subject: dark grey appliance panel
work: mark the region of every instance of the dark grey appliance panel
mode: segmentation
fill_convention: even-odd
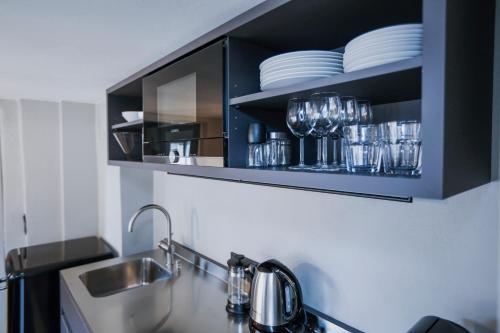
[[[176,62],[144,78],[143,83],[144,139],[144,161],[173,163],[178,164],[189,164],[223,166],[224,150],[224,41],[219,41]]]

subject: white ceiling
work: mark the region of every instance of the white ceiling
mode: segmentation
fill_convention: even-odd
[[[190,41],[261,2],[263,0],[42,0],[0,0],[0,98],[26,98],[46,100],[65,100],[89,102],[99,102],[105,99],[105,89]]]

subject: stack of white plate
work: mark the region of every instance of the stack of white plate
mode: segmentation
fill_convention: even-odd
[[[342,66],[343,57],[342,53],[330,51],[298,51],[278,55],[265,60],[259,65],[260,73],[260,83],[262,91],[273,89],[280,88],[319,78],[323,78],[343,73],[343,64]]]
[[[388,63],[407,59],[422,55],[422,36],[423,31],[422,24],[402,24],[383,28],[371,31],[355,38],[346,45],[345,50],[343,63],[345,72],[349,72],[367,68]]]

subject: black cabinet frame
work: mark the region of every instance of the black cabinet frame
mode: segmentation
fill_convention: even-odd
[[[495,0],[476,2],[468,0],[416,0],[406,1],[384,0],[374,5],[370,0],[278,0],[264,2],[108,89],[108,126],[116,125],[116,115],[127,106],[127,97],[131,106],[137,106],[142,97],[135,93],[143,77],[223,36],[228,36],[226,112],[229,167],[225,168],[167,165],[125,161],[117,151],[111,135],[109,146],[109,164],[165,171],[176,174],[250,183],[410,201],[410,197],[445,198],[484,184],[491,180],[491,136]],[[245,148],[245,126],[259,110],[283,109],[289,97],[327,89],[343,92],[365,93],[379,104],[415,100],[420,101],[423,145],[423,172],[421,177],[415,178],[245,169],[241,163],[241,155]],[[301,48],[324,48],[327,41],[335,48],[343,45],[334,45],[321,34],[331,22],[320,23],[315,31],[299,25],[306,21],[309,14],[328,12],[334,9],[380,17],[371,22],[361,17],[359,26],[351,26],[336,37],[335,42],[345,42],[370,28],[392,24],[422,21],[424,28],[424,51],[421,57],[266,92],[260,92],[258,88],[258,70],[253,72],[245,64],[255,66],[269,55]],[[286,34],[287,29],[293,34],[311,34],[319,31],[302,45]],[[291,20],[299,26],[279,28],[268,36],[265,29],[270,30],[276,22],[287,22]],[[286,33],[279,41],[273,34]],[[298,13],[306,17],[304,22],[298,19]]]

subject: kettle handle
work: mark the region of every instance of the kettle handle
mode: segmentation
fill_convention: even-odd
[[[276,272],[280,274],[286,281],[289,284],[291,292],[293,292],[293,296],[292,297],[293,301],[293,305],[291,313],[287,316],[285,312],[285,320],[288,321],[294,318],[297,314],[300,309],[299,303],[299,299],[300,297],[297,291],[297,286],[294,280],[287,274],[281,270],[276,268]],[[286,293],[285,296],[286,298]]]

